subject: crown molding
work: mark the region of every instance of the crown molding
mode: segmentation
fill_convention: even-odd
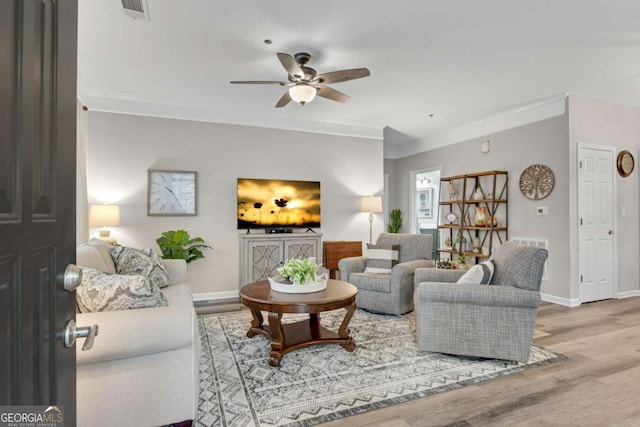
[[[385,144],[385,159],[397,159],[409,156],[480,137],[562,115],[566,112],[566,100],[568,93],[542,99],[509,111],[456,128],[446,131],[434,136],[423,138],[417,141],[404,144],[393,145]]]
[[[296,131],[326,134],[342,136],[383,140],[383,130],[384,126],[373,123],[345,120],[328,117],[324,117],[313,119],[303,119],[278,116],[271,114],[244,111],[240,114],[229,110],[222,110],[165,99],[155,97],[102,90],[88,90],[82,83],[78,81],[77,96],[91,111],[95,111],[196,121]]]

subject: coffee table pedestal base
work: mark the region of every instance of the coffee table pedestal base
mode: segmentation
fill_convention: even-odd
[[[337,333],[327,329],[320,324],[319,314],[315,313],[308,314],[310,318],[292,323],[282,324],[282,313],[268,313],[268,326],[264,321],[261,311],[256,309],[251,310],[253,318],[250,328],[246,335],[250,338],[258,334],[271,338],[271,347],[269,365],[278,367],[282,358],[288,352],[313,345],[326,344],[337,344],[343,347],[346,351],[353,352],[356,345],[349,333],[348,325],[356,308],[355,303],[345,307],[347,311]]]

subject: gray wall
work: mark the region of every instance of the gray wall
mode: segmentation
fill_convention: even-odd
[[[550,255],[549,262],[549,281],[543,282],[541,292],[569,300],[569,218],[569,192],[568,165],[569,161],[568,134],[568,119],[567,114],[489,135],[385,163],[393,162],[392,190],[395,194],[396,206],[408,213],[410,204],[410,172],[433,167],[441,167],[442,176],[447,176],[491,170],[506,170],[509,174],[509,236],[548,239]],[[556,180],[554,191],[544,200],[534,202],[524,197],[519,191],[518,182],[519,176],[526,167],[537,163],[545,164],[553,170]],[[490,139],[490,153],[481,154],[481,141]],[[536,206],[548,206],[548,216],[536,216]]]
[[[497,169],[507,170],[510,175],[509,236],[549,239],[549,281],[544,281],[542,287],[543,296],[546,300],[572,306],[580,304],[577,237],[578,231],[577,208],[577,148],[580,143],[615,147],[618,152],[626,148],[636,157],[636,169],[629,178],[622,178],[616,172],[616,229],[617,297],[640,296],[640,227],[638,169],[640,138],[640,110],[638,109],[572,95],[568,97],[566,113],[557,117],[483,136],[467,141],[396,160],[385,160],[385,171],[390,171],[390,191],[394,193],[395,207],[405,210],[409,209],[410,184],[409,180],[410,172],[440,165],[443,176]],[[554,190],[546,199],[536,202],[527,199],[519,192],[518,179],[525,167],[537,163],[545,164],[554,171],[556,182]],[[488,155],[480,152],[481,141],[490,139],[491,151]],[[535,206],[548,206],[549,216],[539,216],[535,214]],[[623,206],[626,212],[625,216],[620,215]]]
[[[353,240],[368,241],[369,229],[368,214],[359,212],[361,195],[381,195],[383,188],[383,149],[381,140],[356,138],[260,128],[96,112],[90,112],[88,127],[88,181],[89,203],[117,203],[121,205],[121,226],[113,227],[112,234],[121,244],[136,247],[156,247],[155,240],[164,230],[184,228],[193,236],[203,237],[214,249],[206,252],[206,258],[190,264],[188,270],[193,293],[212,298],[237,296],[239,264],[239,241],[236,226],[236,181],[238,177],[321,181],[322,198],[322,226],[323,240]],[[146,212],[147,168],[198,171],[198,215],[193,217],[147,217]],[[374,237],[383,230],[382,214],[375,214]],[[98,232],[91,229],[91,236]]]

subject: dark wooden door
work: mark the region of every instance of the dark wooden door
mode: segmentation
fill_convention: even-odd
[[[62,289],[62,278],[66,265],[75,261],[75,193],[77,0],[1,0],[0,5],[0,234],[2,241],[0,248],[0,405],[55,405],[63,407],[65,425],[75,426],[75,348],[65,348],[63,335],[66,323],[75,317],[75,294]]]

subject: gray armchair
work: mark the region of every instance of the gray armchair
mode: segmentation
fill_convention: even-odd
[[[414,283],[414,272],[416,268],[436,266],[431,259],[432,249],[432,235],[382,233],[375,244],[385,246],[400,245],[398,263],[392,269],[391,274],[381,273],[364,273],[367,262],[366,256],[345,258],[339,261],[339,268],[342,280],[349,282],[358,288],[356,299],[357,307],[376,312],[397,315],[412,311],[414,307],[413,303]]]
[[[416,334],[419,350],[461,355],[522,361],[528,360],[540,297],[540,288],[544,265],[548,255],[548,250],[519,245],[513,242],[507,242],[496,250],[491,257],[495,265],[495,273],[489,285],[471,285],[455,283],[465,272],[457,270],[417,269],[415,275]]]

